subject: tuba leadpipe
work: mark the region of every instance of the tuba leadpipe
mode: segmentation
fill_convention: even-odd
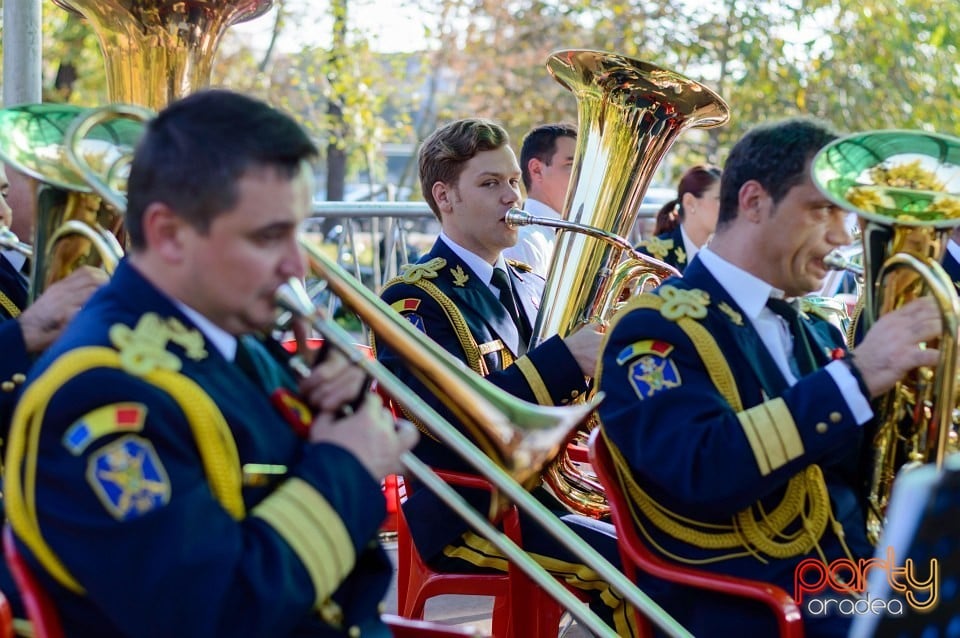
[[[432,434],[458,454],[488,481],[539,523],[548,532],[668,635],[686,637],[691,635],[624,575],[565,525],[500,466],[380,363],[361,355],[350,334],[334,322],[323,318],[303,290],[302,282],[294,280],[278,292],[278,303],[285,309],[308,320],[315,330],[378,383],[382,389],[429,429]],[[505,404],[514,405],[519,400],[497,389],[441,349],[435,353],[430,340],[397,315],[381,300],[307,241],[301,241],[311,264],[334,290],[348,292],[342,301],[365,321],[370,320],[381,327],[394,322],[396,328],[378,334],[391,348],[402,353],[412,370],[420,376],[427,369],[446,370],[443,396],[448,408],[454,408],[452,396],[466,397],[474,394],[473,384],[489,385]],[[616,636],[615,632],[528,555],[483,518],[454,490],[409,451],[401,458],[406,469],[473,526],[551,596],[594,633],[604,636]],[[557,408],[529,405],[527,410],[548,410],[552,418],[566,421],[565,427],[573,427],[593,409],[593,404],[575,407]],[[481,388],[467,407],[489,404],[491,390]],[[484,411],[478,420],[499,419],[496,415]]]
[[[814,183],[836,205],[856,213],[861,220],[864,280],[860,317],[865,332],[880,316],[922,296],[932,296],[940,312],[943,327],[936,346],[940,353],[937,368],[921,367],[907,375],[889,391],[872,402],[878,424],[872,441],[873,455],[866,486],[867,537],[875,543],[879,539],[885,524],[886,509],[896,476],[926,462],[941,467],[946,454],[956,452],[956,394],[955,381],[960,302],[952,281],[940,264],[951,231],[960,225],[960,193],[947,191],[951,176],[960,170],[960,138],[915,131],[889,130],[853,134],[830,143],[815,156],[811,170]]]

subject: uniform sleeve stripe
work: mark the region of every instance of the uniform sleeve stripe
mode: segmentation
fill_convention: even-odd
[[[517,365],[531,389],[538,404],[543,405],[553,405],[554,403],[550,394],[538,370],[529,357],[524,356],[519,358],[515,361],[515,365]]]
[[[321,604],[337,589],[354,565],[356,557],[351,537],[339,516],[326,499],[310,485],[301,479],[291,478],[252,510],[251,514],[264,520],[280,534],[302,561],[310,576],[315,588],[316,604]]]
[[[764,476],[803,454],[803,444],[795,423],[784,399],[776,398],[739,413],[738,418],[756,459],[760,473]]]
[[[739,412],[738,417],[741,423],[741,426],[754,454],[761,476],[765,476],[771,472],[770,465],[766,457],[766,453],[757,428],[753,421],[752,413],[755,409]]]

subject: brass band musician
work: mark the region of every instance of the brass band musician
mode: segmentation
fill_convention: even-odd
[[[169,105],[151,122],[135,154],[128,183],[131,253],[30,372],[11,430],[5,478],[7,512],[21,552],[51,598],[71,636],[386,636],[378,608],[391,578],[392,566],[375,538],[385,514],[380,478],[399,469],[399,457],[417,441],[416,428],[395,422],[373,394],[348,417],[339,411],[364,389],[365,374],[333,352],[299,385],[275,354],[274,344],[255,334],[270,328],[276,314],[273,295],[281,283],[305,273],[295,231],[312,206],[314,145],[293,119],[261,102],[226,91],[204,91]]]
[[[528,347],[545,281],[522,263],[504,259],[502,252],[517,241],[517,231],[503,222],[507,211],[518,204],[521,171],[504,128],[483,119],[463,119],[439,127],[423,143],[418,155],[422,193],[443,227],[431,250],[383,289],[381,297],[429,337],[495,385],[520,398],[545,405],[561,405],[577,398],[586,388],[584,377],[593,373],[601,337],[595,325],[584,327],[564,339],[555,336],[535,347]],[[430,491],[414,489],[403,506],[416,547],[429,565],[440,571],[506,570],[504,558],[489,542],[474,533]],[[522,512],[523,548],[551,572],[590,596],[592,608],[623,635],[632,633],[632,614],[620,598]],[[611,562],[620,564],[612,525],[568,513],[554,497],[539,489],[537,495],[556,511],[558,516]],[[407,369],[400,355],[377,341],[375,333],[372,340],[379,360],[452,423],[459,423],[453,413]],[[414,452],[432,467],[470,472],[468,464],[426,432]],[[489,509],[489,493],[462,489],[463,494],[480,512]]]
[[[604,346],[597,382],[607,397],[599,409],[604,434],[610,442],[637,511],[637,521],[653,549],[667,559],[721,573],[773,583],[793,594],[797,564],[810,558],[828,566],[832,560],[867,558],[874,552],[866,539],[857,468],[864,429],[873,415],[869,399],[887,390],[910,369],[937,363],[937,354],[918,345],[940,333],[940,318],[935,306],[922,298],[880,318],[853,352],[844,349],[842,335],[828,323],[800,313],[789,301],[819,288],[827,271],[822,259],[833,249],[850,242],[843,211],[828,200],[812,183],[809,166],[815,153],[836,136],[817,121],[796,119],[757,127],[746,134],[732,150],[723,170],[719,220],[714,238],[688,266],[682,279],[668,279],[653,294],[640,296],[614,319]],[[730,598],[674,589],[657,600],[698,636],[775,635],[768,610]],[[827,605],[813,607],[800,600],[808,636],[844,636],[851,619]],[[818,594],[839,601],[850,594],[843,588]]]

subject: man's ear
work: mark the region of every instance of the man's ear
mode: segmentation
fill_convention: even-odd
[[[749,180],[742,185],[739,191],[738,202],[738,206],[739,210],[738,215],[754,223],[759,223],[767,214],[771,200],[770,196],[766,190],[760,183],[755,180]]]
[[[165,261],[172,263],[178,263],[182,260],[184,251],[184,233],[188,228],[188,224],[167,205],[160,202],[155,202],[148,205],[141,220],[145,243],[149,250],[155,253]]]
[[[532,183],[539,182],[542,178],[543,168],[544,164],[538,157],[531,157],[527,164],[527,170]]]
[[[453,188],[441,181],[438,181],[433,184],[431,191],[434,199],[442,215],[452,213],[454,195]]]

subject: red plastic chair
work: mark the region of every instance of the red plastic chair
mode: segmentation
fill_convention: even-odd
[[[385,614],[381,618],[391,631],[394,638],[448,638],[479,637],[485,635],[480,631],[470,627],[451,626],[419,620],[405,618],[395,615]]]
[[[34,638],[63,638],[64,634],[57,611],[47,593],[42,587],[17,549],[10,524],[6,523],[3,530],[3,538],[4,554],[20,593],[29,619],[32,625]]]
[[[406,517],[401,506],[398,510],[398,567],[397,572],[398,610],[403,617],[422,620],[426,601],[432,597],[449,594],[487,596],[495,597],[491,632],[498,638],[537,638],[556,637],[563,608],[518,568],[511,564],[506,573],[480,574],[437,572],[426,565],[412,540]],[[492,486],[480,476],[437,470],[438,475],[449,484],[490,491]],[[499,521],[506,536],[522,547],[518,510],[511,506]]]
[[[651,552],[635,528],[627,495],[622,491],[614,462],[606,441],[598,427],[591,432],[589,440],[590,461],[606,491],[611,510],[611,515],[618,537],[618,544],[625,574],[635,582],[638,569],[655,577],[670,582],[729,595],[751,599],[766,605],[776,617],[782,638],[803,638],[804,632],[802,616],[794,600],[782,589],[768,583],[716,574],[674,563],[668,562]],[[637,612],[638,626],[645,637],[653,636],[653,631],[649,621]]]

